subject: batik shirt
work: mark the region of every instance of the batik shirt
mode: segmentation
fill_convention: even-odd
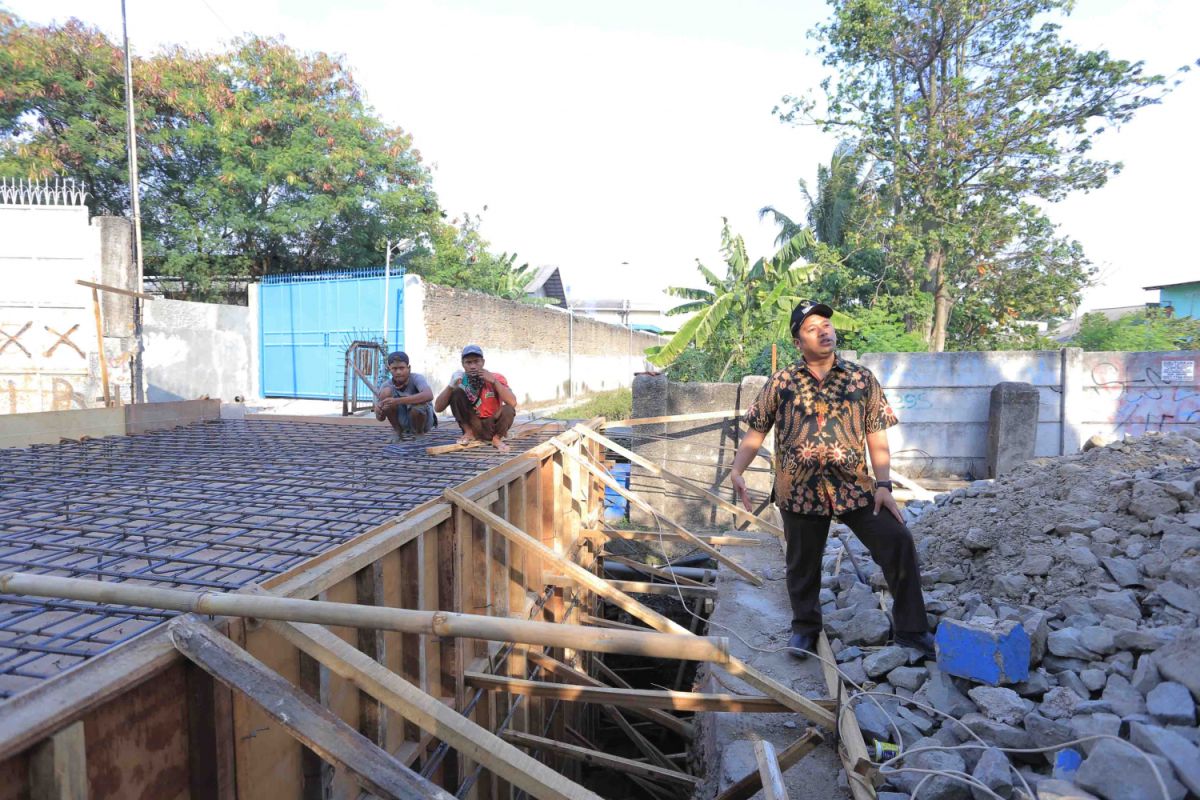
[[[775,499],[781,509],[795,513],[832,516],[872,505],[874,485],[867,473],[865,436],[899,423],[873,373],[863,366],[838,358],[823,380],[816,379],[802,359],[777,373],[767,383],[745,415],[749,427],[764,433],[775,427]]]

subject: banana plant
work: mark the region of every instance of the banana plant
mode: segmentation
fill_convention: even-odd
[[[646,350],[649,360],[659,366],[671,365],[691,344],[700,349],[712,346],[728,352],[718,380],[723,380],[733,365],[749,363],[747,349],[767,335],[786,339],[791,309],[802,299],[801,294],[817,265],[798,262],[816,243],[809,229],[801,229],[783,242],[776,253],[750,263],[743,237],[732,233],[725,219],[722,234],[722,252],[728,269],[723,280],[698,261],[697,266],[708,288],[668,287],[667,293],[688,301],[668,311],[668,315],[693,314],[666,343]],[[842,328],[853,327],[853,321],[844,314],[835,314],[834,322]]]

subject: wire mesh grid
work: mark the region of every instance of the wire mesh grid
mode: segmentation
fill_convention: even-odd
[[[0,571],[132,582],[197,591],[232,591],[282,572],[428,500],[511,457],[487,447],[428,457],[425,447],[450,443],[458,429],[451,425],[422,438],[395,443],[386,427],[255,420],[224,420],[145,434],[0,450]],[[136,636],[174,614],[118,605],[0,595],[0,701]],[[530,448],[559,431],[546,428],[511,440],[514,453]]]

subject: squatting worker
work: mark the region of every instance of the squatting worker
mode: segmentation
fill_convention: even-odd
[[[381,381],[376,391],[375,412],[378,421],[389,421],[398,439],[406,433],[425,434],[437,423],[432,407],[433,393],[425,378],[420,374],[412,372],[409,356],[403,350],[389,353],[386,360],[390,376]]]
[[[445,389],[439,394],[433,406],[439,413],[449,406],[463,433],[458,443],[465,444],[475,440],[490,442],[498,451],[505,452],[510,448],[503,440],[512,425],[516,411],[516,399],[504,376],[487,370],[481,348],[474,344],[464,347],[461,356],[462,370],[454,373]]]
[[[933,657],[933,638],[928,629],[914,542],[893,498],[889,478],[890,455],[887,428],[898,423],[875,376],[866,368],[836,356],[837,337],[830,306],[805,300],[792,311],[791,332],[802,359],[773,375],[746,413],[748,431],[737,452],[732,471],[732,484],[747,509],[751,509],[743,473],[758,451],[772,425],[776,435],[774,496],[782,515],[786,537],[786,576],[793,616],[789,648],[799,657],[816,650],[816,640],[822,624],[819,596],[822,558],[832,517],[838,517],[864,543],[883,572],[894,599],[893,624],[895,642]],[[876,481],[869,478],[863,445],[870,455]]]

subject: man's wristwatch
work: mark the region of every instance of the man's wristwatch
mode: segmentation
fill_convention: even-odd
[[[885,481],[876,481],[875,484],[876,489],[886,489],[892,492],[893,486],[892,481],[889,480]]]

